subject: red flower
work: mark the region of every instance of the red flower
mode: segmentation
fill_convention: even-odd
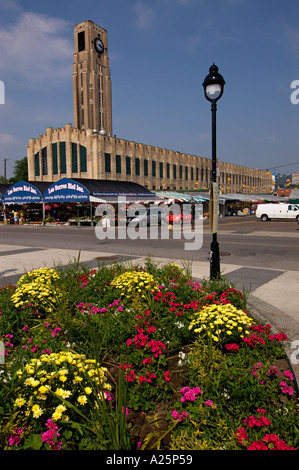
[[[248,446],[247,450],[269,450],[265,443],[263,441],[259,440],[258,441],[254,441],[251,445]]]
[[[238,344],[234,343],[230,344],[225,345],[226,349],[229,350],[239,350],[239,348]]]
[[[152,364],[152,362],[153,362],[151,357],[147,357],[149,358],[145,358],[142,362],[142,364]]]
[[[165,381],[171,381],[171,377],[170,379],[169,374],[171,372],[167,371],[165,372],[164,373],[164,377]]]

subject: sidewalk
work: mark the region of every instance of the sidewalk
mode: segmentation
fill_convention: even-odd
[[[238,289],[247,293],[250,312],[259,321],[269,322],[275,332],[284,332],[288,338],[286,351],[299,385],[299,307],[298,303],[299,281],[299,271],[291,271],[241,266],[221,263],[221,271],[234,285]],[[119,261],[130,261],[135,264],[143,265],[145,257],[136,257],[105,252],[81,251],[80,253],[76,250],[52,249],[0,244],[0,286],[16,283],[18,279],[24,272],[43,267],[53,267],[64,266],[79,258],[80,263],[85,263],[91,267],[97,267],[99,262],[113,263]],[[187,266],[192,270],[192,277],[200,281],[204,278],[209,278],[210,262],[201,262],[191,261],[189,267],[188,262],[158,258],[153,258],[154,262],[163,264],[174,261],[183,268]]]

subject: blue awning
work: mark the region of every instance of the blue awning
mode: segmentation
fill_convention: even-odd
[[[23,181],[19,181],[8,188],[3,197],[3,202],[6,203],[24,204],[27,203],[38,203],[42,201],[42,194],[36,187],[29,183]]]
[[[44,193],[43,198],[44,202],[85,202],[89,201],[89,192],[85,186],[77,181],[68,178],[64,178],[56,182],[51,184]]]

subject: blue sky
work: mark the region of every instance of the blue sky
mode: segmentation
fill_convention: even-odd
[[[15,160],[25,157],[28,140],[44,133],[47,127],[59,127],[73,122],[72,91],[73,28],[76,23],[89,19],[107,30],[112,85],[113,119],[113,134],[120,138],[210,158],[211,154],[211,115],[210,104],[204,97],[202,83],[214,61],[226,82],[223,98],[218,102],[217,121],[217,154],[220,160],[261,169],[276,168],[276,172],[288,173],[299,170],[299,163],[292,166],[288,163],[299,162],[299,105],[291,104],[291,83],[299,78],[299,0],[115,0],[65,0],[46,2],[31,0],[0,0],[0,79],[5,85],[5,104],[0,104],[0,174],[3,174],[3,159],[7,157],[7,177],[12,176]]]

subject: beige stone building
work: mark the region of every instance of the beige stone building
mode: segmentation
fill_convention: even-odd
[[[64,177],[71,178],[84,178],[100,180],[133,181],[153,190],[187,190],[208,188],[211,178],[211,159],[178,152],[136,142],[120,139],[112,135],[111,85],[108,52],[107,32],[90,21],[86,21],[74,27],[73,99],[74,107],[74,128],[70,123],[62,128],[48,128],[44,134],[30,140],[27,149],[29,181],[39,181],[54,182]],[[220,190],[224,193],[257,193],[270,192],[272,188],[272,177],[264,171],[227,163],[220,162],[218,176]]]

